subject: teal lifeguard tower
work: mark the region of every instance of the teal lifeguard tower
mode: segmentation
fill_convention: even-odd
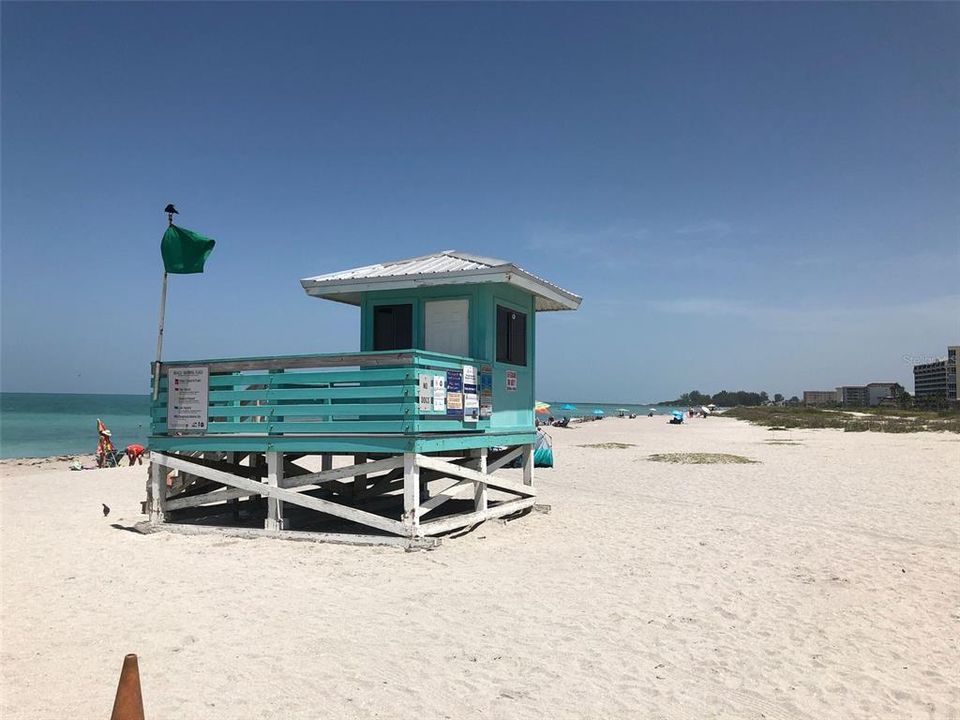
[[[516,513],[534,505],[533,465],[535,382],[535,323],[537,311],[577,310],[581,298],[506,261],[454,251],[445,252],[301,279],[307,295],[360,307],[360,353],[162,362],[153,404],[150,443],[152,462],[147,504],[152,524],[175,523],[186,529],[233,525],[236,532],[249,533],[253,522],[261,533],[320,532],[320,539],[410,544],[488,519]],[[496,472],[519,459],[521,470],[515,477]],[[170,469],[179,471],[177,483],[166,482]]]

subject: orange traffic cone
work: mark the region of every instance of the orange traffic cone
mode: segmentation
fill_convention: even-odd
[[[112,713],[111,720],[144,720],[144,713],[141,690],[137,654],[127,654],[124,659]]]

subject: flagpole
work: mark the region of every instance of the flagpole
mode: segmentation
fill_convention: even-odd
[[[157,344],[156,355],[156,360],[154,364],[154,376],[153,399],[157,400],[159,392],[159,386],[160,366],[162,351],[166,301],[168,280],[168,273],[164,271],[162,279],[162,284]]]
[[[161,361],[165,316],[165,310],[168,282],[168,274],[165,268],[163,273],[159,316],[156,358],[154,365],[153,392],[153,400],[157,400],[159,394],[160,366]],[[173,212],[169,211],[174,206],[168,205],[168,226],[172,226],[173,222]]]

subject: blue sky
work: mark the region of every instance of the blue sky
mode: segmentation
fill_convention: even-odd
[[[844,384],[897,380],[912,390],[911,359],[940,355],[960,338],[960,43],[960,4],[450,4],[2,3],[2,388],[7,391],[147,392],[156,330],[165,203],[176,202],[182,224],[219,240],[204,275],[171,277],[165,357],[177,359],[357,350],[357,310],[305,297],[298,278],[452,247],[511,260],[585,297],[580,312],[540,314],[538,392],[544,398],[625,402],[667,399],[687,390],[753,389],[790,394]]]

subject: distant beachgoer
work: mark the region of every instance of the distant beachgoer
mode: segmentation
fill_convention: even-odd
[[[111,436],[111,431],[104,426],[100,426],[98,442],[96,454],[97,464],[99,468],[107,467],[109,463],[116,464],[115,449],[112,443]]]
[[[135,461],[142,465],[142,457],[146,449],[142,445],[136,444],[131,444],[126,447],[125,453],[129,461],[130,466],[134,465]]]

